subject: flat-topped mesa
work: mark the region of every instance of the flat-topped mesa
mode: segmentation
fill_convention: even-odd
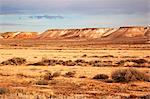
[[[134,37],[144,37],[145,35],[146,30],[147,32],[147,28],[143,27],[120,27],[117,31],[113,32],[110,36],[110,38],[114,38],[127,37],[131,38]]]
[[[130,41],[139,42],[149,42],[150,38],[150,27],[134,26],[130,27],[126,27],[112,28],[92,28],[74,29],[50,29],[40,34],[36,32],[8,32],[2,33],[0,34],[1,38],[6,39],[29,39],[46,40],[80,40],[96,40],[100,41],[102,40],[116,42],[114,43],[121,42],[126,42]]]
[[[58,38],[65,39],[78,39],[76,38],[81,39],[90,39],[99,38],[103,36],[103,35],[107,35],[111,33],[111,31],[115,30],[117,29],[111,28],[85,28],[83,29],[54,29],[48,30],[43,33],[40,35],[39,34],[39,38],[54,39]]]
[[[35,38],[39,35],[38,34],[37,32],[21,32],[14,37],[16,38],[24,38],[22,39],[29,38]]]
[[[36,38],[38,34],[37,32],[4,32],[6,33],[2,33],[1,36],[5,39],[23,39]]]

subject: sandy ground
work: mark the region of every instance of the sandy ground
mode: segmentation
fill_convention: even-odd
[[[150,82],[137,81],[133,82],[125,83],[107,83],[102,80],[95,80],[91,78],[97,74],[104,74],[108,75],[111,80],[111,74],[114,70],[127,68],[129,67],[119,66],[115,67],[111,66],[100,67],[84,66],[63,66],[59,65],[53,66],[28,66],[24,65],[18,66],[11,66],[0,66],[0,88],[4,88],[8,91],[4,94],[1,94],[0,97],[2,99],[123,99],[129,97],[135,98],[144,96],[150,94]],[[35,48],[25,47],[6,47],[1,46],[0,53],[0,62],[1,62],[14,57],[21,57],[27,59],[27,63],[39,62],[42,58],[53,59],[60,60],[58,59],[67,60],[71,60],[82,59],[88,61],[95,60],[108,61],[117,62],[118,60],[133,59],[145,59],[150,61],[149,55],[150,53],[150,49],[141,47],[137,48],[133,47],[132,49],[128,48],[125,49],[125,47],[122,49],[116,47],[116,49],[112,49],[106,47],[105,49],[98,46],[90,47],[90,49],[85,47],[81,48],[81,47],[64,48],[64,49],[57,47],[56,49],[52,46],[47,49],[42,47]],[[61,72],[60,76],[53,79],[54,80],[49,80],[47,85],[39,85],[35,83],[40,80],[47,71],[53,72]],[[75,77],[64,77],[64,74],[71,71],[76,71]],[[150,73],[150,68],[146,67],[145,68],[139,67],[133,67],[141,71],[148,72]],[[106,56],[109,55],[113,55],[113,57],[105,57],[101,58],[98,56]],[[84,78],[79,78],[82,76],[87,76]],[[87,57],[83,57],[84,54]]]

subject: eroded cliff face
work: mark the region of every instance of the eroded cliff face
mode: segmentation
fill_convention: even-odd
[[[3,39],[22,39],[35,38],[39,35],[38,34],[37,32],[4,32],[6,33],[2,33],[1,36]]]
[[[90,39],[99,38],[103,36],[111,34],[114,30],[115,30],[117,29],[109,28],[87,28],[83,29],[54,29],[48,30],[45,32],[39,35],[39,38],[45,38],[54,39],[58,38],[63,39]]]
[[[150,40],[150,27],[147,27],[147,31],[145,32],[145,36],[149,37]]]
[[[4,39],[3,38],[0,34],[0,39]]]
[[[120,28],[113,32],[109,35],[109,38],[116,39],[122,37],[130,38],[135,37],[144,37],[145,35],[146,30],[147,32],[147,27],[120,27]]]
[[[29,38],[37,38],[38,34],[39,33],[33,32],[21,32],[14,37],[15,38],[24,38],[22,39]]]
[[[134,39],[134,42],[139,41],[145,42],[149,42],[150,36],[150,27],[122,27],[118,28],[93,28],[75,29],[51,29],[44,32],[40,34],[35,32],[9,32],[3,33],[1,34],[1,38],[6,39],[35,39],[54,40],[69,40],[67,39],[76,40],[107,40],[116,42],[125,41],[133,41]]]

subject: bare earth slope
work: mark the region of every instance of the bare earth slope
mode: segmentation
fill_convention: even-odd
[[[44,32],[40,34],[35,32],[10,32],[2,33],[1,36],[5,39],[30,39],[28,38],[43,40],[78,40],[93,40],[106,42],[113,43],[150,43],[150,27],[122,27],[118,28],[93,28],[75,29],[51,29]]]

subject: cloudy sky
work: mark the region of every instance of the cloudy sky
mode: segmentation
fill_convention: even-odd
[[[150,16],[150,0],[0,0],[0,32],[7,31],[43,31],[50,28],[77,28],[98,27],[109,27],[128,26],[140,26],[138,25],[147,26],[150,22],[149,18]]]

